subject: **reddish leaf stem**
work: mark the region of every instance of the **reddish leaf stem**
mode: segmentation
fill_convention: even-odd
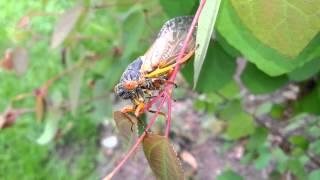
[[[171,108],[172,102],[170,96],[168,96],[169,98],[167,100],[167,107],[168,105],[167,109],[168,107],[167,116],[167,123],[165,133],[165,137],[168,138],[169,136],[171,124]]]

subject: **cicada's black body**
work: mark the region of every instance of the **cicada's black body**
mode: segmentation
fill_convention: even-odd
[[[132,81],[139,81],[141,75],[140,70],[142,63],[142,61],[140,57],[134,61],[128,65],[128,66],[123,73],[120,79],[120,83],[115,87],[115,91],[119,97],[123,98],[124,99],[131,99],[138,95],[136,94],[141,94],[142,92],[141,88],[139,88],[132,90],[128,90],[124,85],[125,82]]]
[[[116,85],[115,90],[116,94],[120,97],[124,99],[130,99],[136,102],[144,102],[145,98],[145,94],[147,91],[150,96],[150,91],[159,90],[159,85],[163,84],[168,78],[168,72],[154,76],[150,77],[149,78],[148,74],[160,69],[170,66],[172,66],[176,63],[178,55],[181,50],[188,31],[191,25],[193,18],[192,16],[184,16],[180,17],[177,17],[170,20],[165,23],[158,34],[157,38],[155,41],[146,53],[138,58],[130,64],[128,66],[122,75],[119,84]],[[195,47],[195,32],[194,32],[190,41],[189,42],[185,54],[193,54]]]

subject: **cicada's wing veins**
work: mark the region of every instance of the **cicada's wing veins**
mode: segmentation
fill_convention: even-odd
[[[157,37],[157,38],[151,47],[142,58],[143,62],[141,69],[141,72],[148,73],[153,71],[158,68],[162,68],[166,67],[175,63],[180,52],[183,46],[184,41],[187,35],[189,29],[191,25],[193,18],[192,16],[184,16],[182,17],[177,17],[168,21],[164,24]],[[189,54],[189,53],[194,51],[195,47],[196,32],[194,32],[190,41],[187,47],[185,54]]]

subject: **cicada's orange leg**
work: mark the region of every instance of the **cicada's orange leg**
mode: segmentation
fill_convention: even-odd
[[[145,104],[141,102],[142,103],[138,104],[135,110],[135,116],[138,117],[144,112],[144,110]]]
[[[123,108],[120,110],[127,118],[131,123],[131,130],[133,133],[133,127],[136,123],[131,119],[129,114],[127,113],[131,113],[135,111],[135,107],[131,105],[132,106],[127,106]]]

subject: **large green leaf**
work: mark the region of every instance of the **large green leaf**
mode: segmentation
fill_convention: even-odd
[[[308,79],[316,74],[320,71],[320,57],[319,59],[315,59],[305,64],[302,67],[295,70],[288,74],[288,75],[291,80],[298,81],[303,81]]]
[[[236,67],[236,63],[235,59],[226,53],[219,43],[210,43],[206,57],[199,76],[199,80],[196,90],[204,92],[212,92],[216,90],[218,90],[222,88],[231,81],[235,72]]]
[[[185,0],[181,1],[177,0],[160,0],[160,3],[165,12],[171,17],[174,17],[184,15],[190,15],[191,11],[192,11],[194,6],[196,5],[196,1],[194,0]]]
[[[166,180],[180,180],[184,179],[183,171],[180,163],[177,157],[177,155],[167,138],[163,136],[151,134],[147,134],[143,141],[143,147],[145,155],[153,172],[154,172],[157,178],[157,179]]]
[[[285,56],[296,57],[308,44],[316,35],[320,29],[319,13],[320,1],[314,0],[309,1],[301,0],[259,0],[255,1],[249,0],[231,0],[232,5],[243,23],[261,42],[274,49]]]
[[[218,13],[220,5],[221,0],[207,0],[199,18],[198,23],[196,43],[198,47],[197,48],[195,53],[194,68],[194,88],[196,87],[202,66],[205,59],[210,41],[211,38]]]
[[[309,37],[307,44],[303,46],[307,45],[299,55],[290,57],[289,56],[285,56],[280,53],[266,44],[257,39],[247,26],[244,25],[239,17],[239,14],[246,14],[247,9],[240,9],[241,5],[237,6],[237,13],[234,9],[230,1],[223,1],[220,8],[220,11],[216,26],[219,32],[227,42],[241,52],[247,59],[255,64],[262,70],[268,74],[274,76],[286,73],[291,71],[307,62],[316,58],[320,56],[320,37],[319,33],[312,41]],[[260,11],[257,12],[251,16],[258,16]],[[262,2],[261,1],[249,1],[252,2]],[[239,3],[243,2],[246,3],[246,1],[239,1]],[[297,0],[294,2],[303,2]],[[298,27],[297,31],[300,31],[300,28]],[[296,28],[296,26],[291,28]],[[308,44],[309,40],[311,42]],[[272,4],[271,2],[268,4]],[[255,11],[251,11],[252,13]],[[267,31],[268,29],[264,30]]]
[[[250,91],[251,92],[255,94],[262,94],[271,92],[283,86],[288,82],[288,78],[284,75],[276,77],[271,77],[266,74],[258,69],[254,64],[248,63],[246,67],[241,75],[241,79],[244,84]]]
[[[199,76],[199,80],[196,87],[196,91],[208,93],[220,90],[222,88],[232,81],[233,76],[235,72],[236,67],[236,63],[235,59],[226,53],[219,43],[211,41],[209,45],[206,57]],[[188,64],[183,70],[183,74],[189,83],[191,85],[193,81],[193,77],[192,75],[193,71],[192,67]]]

